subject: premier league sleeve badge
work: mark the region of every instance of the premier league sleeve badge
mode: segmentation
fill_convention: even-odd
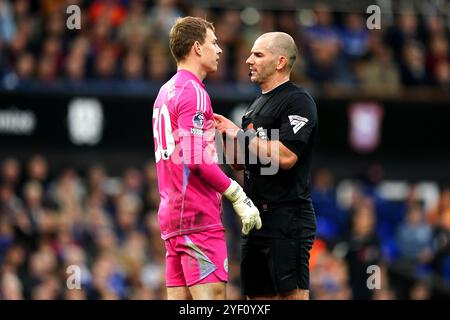
[[[204,116],[203,112],[199,111],[197,111],[192,120],[194,128],[203,128],[204,124]]]

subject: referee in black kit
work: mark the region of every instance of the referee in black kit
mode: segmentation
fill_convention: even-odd
[[[250,299],[309,299],[309,253],[315,237],[316,221],[310,193],[310,175],[313,146],[318,126],[318,120],[315,102],[306,90],[290,82],[290,74],[297,55],[297,50],[294,40],[290,35],[280,32],[272,32],[264,34],[257,39],[246,62],[249,66],[251,81],[259,85],[262,92],[249,106],[242,120],[242,130],[227,118],[215,114],[216,127],[226,138],[227,142],[232,141],[233,147],[225,148],[228,157],[230,150],[240,150],[232,154],[232,167],[237,170],[244,170],[244,190],[261,211],[262,226],[261,230],[254,230],[242,240],[241,265],[241,290],[243,295]],[[271,165],[276,164],[278,170],[265,175],[263,170],[268,168],[267,158]],[[252,155],[258,155],[256,161],[249,161]],[[238,161],[243,155],[245,160]]]

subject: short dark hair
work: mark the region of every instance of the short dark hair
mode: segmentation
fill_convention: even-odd
[[[214,32],[215,31],[214,27],[212,23],[201,18],[188,16],[183,18],[178,18],[173,26],[170,31],[169,38],[169,44],[170,50],[177,63],[183,60],[189,52],[191,48],[195,41],[199,41],[199,43],[203,44],[205,40],[208,27]]]

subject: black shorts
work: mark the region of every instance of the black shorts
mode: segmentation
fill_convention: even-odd
[[[314,241],[316,228],[316,218],[311,206],[284,206],[266,210],[260,209],[263,226],[260,230],[253,230],[249,236],[243,237],[241,248],[241,292],[243,296],[250,295],[271,295],[288,292],[297,288],[302,289],[309,289],[309,253]]]

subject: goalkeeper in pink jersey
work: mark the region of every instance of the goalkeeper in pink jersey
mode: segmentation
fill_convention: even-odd
[[[158,214],[161,236],[165,242],[166,252],[166,282],[168,299],[225,299],[225,285],[228,279],[228,269],[227,252],[221,211],[222,195],[229,199],[242,222],[242,233],[247,234],[254,228],[262,228],[258,210],[237,182],[227,177],[218,166],[214,138],[215,126],[211,102],[202,82],[207,74],[217,71],[219,56],[222,51],[217,42],[212,24],[204,19],[193,17],[179,18],[170,31],[169,40],[170,49],[177,63],[177,73],[166,83],[160,89],[153,108],[153,130],[159,193],[161,198]]]

